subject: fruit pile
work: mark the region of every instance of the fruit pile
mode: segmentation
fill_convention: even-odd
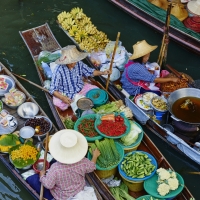
[[[84,14],[82,9],[78,7],[74,7],[70,12],[65,12],[67,11],[62,12],[57,16],[59,24],[66,30],[69,32],[70,36],[72,36],[76,41],[79,45],[81,49],[86,51],[89,52],[103,50],[106,46],[109,41],[106,34],[102,31],[98,31],[96,27],[92,24],[91,20]]]

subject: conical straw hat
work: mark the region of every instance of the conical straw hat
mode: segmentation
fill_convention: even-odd
[[[83,159],[87,152],[88,148],[88,144],[86,139],[82,134],[77,131],[70,129],[64,129],[62,130],[57,132],[52,136],[50,141],[49,144],[49,149],[50,153],[53,157],[53,158],[61,163],[66,164],[71,164],[76,163]]]
[[[88,53],[85,53],[78,51],[75,45],[70,45],[62,49],[61,50],[61,57],[54,62],[57,64],[69,64],[77,62],[87,57],[88,55]]]
[[[186,9],[185,10],[183,4],[179,3],[178,3],[174,5],[171,10],[171,14],[173,15],[181,21],[182,21],[188,17],[188,13]]]
[[[138,41],[137,43],[133,45],[133,55],[128,59],[132,60],[143,56],[151,52],[157,48],[157,46],[152,46],[148,44],[145,40],[141,40],[143,41]]]
[[[188,2],[187,7],[190,13],[191,12],[192,14],[199,15],[200,17],[200,0],[195,0],[197,1],[192,1]]]

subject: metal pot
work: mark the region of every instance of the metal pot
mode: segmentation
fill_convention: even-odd
[[[193,124],[200,125],[200,120],[199,123],[193,123],[185,121],[184,121],[181,119],[180,119],[175,115],[174,114],[172,110],[173,104],[179,99],[185,97],[193,97],[200,98],[200,90],[195,88],[181,88],[183,89],[179,89],[171,93],[167,100],[168,100],[168,109],[171,114],[180,121],[182,121],[186,123],[189,124]]]

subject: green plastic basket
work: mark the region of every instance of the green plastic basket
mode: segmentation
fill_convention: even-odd
[[[101,120],[100,117],[97,117],[95,123],[95,128],[98,133],[102,136],[106,138],[108,138],[115,139],[120,138],[126,135],[130,132],[130,128],[131,126],[129,120],[125,117],[121,115],[120,116],[124,118],[124,124],[126,125],[126,129],[125,133],[119,136],[108,136],[103,133],[99,130],[97,126],[100,124],[101,124]]]
[[[145,180],[144,184],[144,188],[147,193],[155,197],[155,198],[166,199],[172,198],[176,196],[183,190],[184,186],[184,181],[182,177],[177,172],[176,174],[177,178],[179,182],[179,186],[176,190],[170,191],[167,195],[163,196],[159,195],[159,193],[157,191],[158,183],[157,185],[158,176],[159,175],[155,174],[150,178],[146,180]]]
[[[150,195],[145,195],[138,198],[136,200],[161,200],[161,199],[156,198]],[[163,199],[162,200],[163,200]]]
[[[122,147],[117,143],[115,143],[116,145],[117,151],[118,151],[120,155],[120,159],[117,164],[107,168],[102,168],[96,164],[96,169],[99,170],[110,170],[118,166],[119,163],[123,160],[124,156],[124,151]],[[90,161],[92,158],[92,156],[88,150],[88,154],[87,157]]]
[[[75,130],[79,132],[80,132],[78,129],[79,124],[81,124],[81,121],[84,119],[94,119],[95,120],[97,116],[96,114],[87,114],[89,115],[85,115],[81,117],[75,122],[74,129]],[[101,140],[103,137],[100,135],[93,137],[89,137],[85,136],[86,140],[89,142],[94,142],[96,140]]]
[[[117,139],[116,142],[117,142],[125,149],[134,148],[132,147],[139,145],[137,144],[141,143],[142,140],[144,135],[144,132],[141,126],[136,122],[134,122],[142,131],[143,132],[139,133],[139,135],[136,141],[132,144],[127,146],[123,145],[120,141],[120,139]]]

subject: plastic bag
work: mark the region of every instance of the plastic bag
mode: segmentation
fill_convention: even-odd
[[[99,57],[98,58],[98,53],[96,52],[92,52],[90,55],[90,59],[93,64],[93,65],[98,66],[100,66],[101,65],[101,61]]]

